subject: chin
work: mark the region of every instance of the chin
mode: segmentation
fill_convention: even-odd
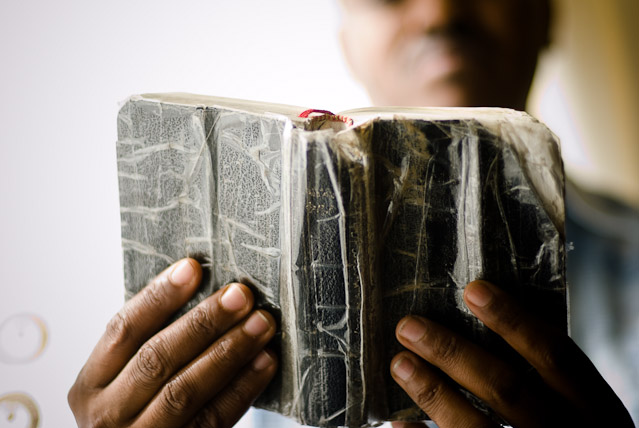
[[[411,94],[411,105],[415,105],[437,107],[474,107],[479,105],[470,92],[464,88],[457,85],[443,84],[437,85],[430,85],[424,88],[420,91],[413,91]]]

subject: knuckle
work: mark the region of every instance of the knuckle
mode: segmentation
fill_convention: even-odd
[[[445,334],[440,336],[432,348],[431,352],[432,352],[434,358],[438,361],[449,363],[456,358],[458,353],[459,343],[455,335],[451,334]]]
[[[223,428],[222,419],[219,410],[213,405],[203,411],[199,413],[197,417],[193,420],[193,426],[199,428]]]
[[[184,377],[178,377],[166,384],[163,390],[160,405],[161,409],[166,413],[173,416],[181,416],[191,408],[194,396],[192,388],[184,379]]]
[[[109,428],[122,427],[122,424],[117,424],[113,419],[106,409],[100,409],[102,410],[86,411],[81,414],[75,413],[76,421],[79,428]]]
[[[113,422],[111,416],[106,412],[102,412],[91,416],[90,420],[86,424],[82,424],[83,428],[111,428],[119,426]]]
[[[247,385],[246,382],[241,382],[228,389],[215,401],[215,403],[205,410],[201,416],[205,424],[199,424],[198,427],[213,428],[230,427],[237,416],[239,410],[245,410],[249,408],[252,403],[255,399],[257,394],[254,387]]]
[[[216,346],[213,349],[211,354],[209,354],[212,359],[223,367],[234,366],[243,361],[242,354],[232,339],[226,338],[218,341]]]
[[[110,347],[114,347],[119,345],[127,341],[131,334],[131,325],[127,321],[126,317],[123,310],[115,315],[108,323],[106,329],[106,334],[110,341]]]
[[[165,287],[162,286],[160,282],[155,282],[144,288],[141,297],[141,299],[144,306],[150,308],[156,308],[164,306],[166,301],[166,294]]]
[[[562,370],[570,364],[573,360],[574,350],[576,347],[575,343],[568,336],[564,336],[551,339],[547,342],[547,345],[539,349],[540,356],[538,369],[546,371],[558,371]]]
[[[416,403],[423,409],[427,411],[434,408],[437,404],[443,388],[443,384],[440,382],[435,382],[433,383],[426,383],[418,388],[415,393],[414,396]]]
[[[137,372],[140,376],[140,381],[145,384],[147,384],[155,380],[164,378],[166,375],[168,370],[168,366],[162,352],[163,347],[161,346],[159,340],[155,342],[148,342],[143,345],[138,352],[136,363]]]
[[[521,401],[521,397],[525,387],[525,379],[520,375],[509,374],[505,375],[502,372],[499,376],[493,379],[487,388],[489,397],[486,401],[495,408],[511,408]]]
[[[251,399],[253,394],[248,389],[244,387],[238,386],[239,387],[230,388],[227,392],[224,403],[230,410],[237,407],[248,399]]]
[[[215,319],[210,309],[205,306],[197,306],[189,312],[189,322],[188,324],[191,332],[195,337],[199,337],[203,334],[208,336],[212,335],[216,335],[217,332]]]
[[[248,407],[255,397],[255,393],[245,386],[237,385],[225,391],[224,399],[221,402],[219,413],[221,415],[228,414],[232,414],[233,410],[244,406]]]
[[[99,405],[95,398],[91,398],[85,390],[76,382],[71,388],[67,396],[70,408],[73,413],[79,428],[109,428],[120,427],[123,425],[117,423],[115,417],[110,408]]]
[[[503,330],[514,332],[521,330],[522,320],[521,314],[517,311],[511,309],[504,308],[502,304],[493,303],[494,307],[493,311],[498,320]]]

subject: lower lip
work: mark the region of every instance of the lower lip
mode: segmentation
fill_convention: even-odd
[[[460,72],[468,66],[467,61],[461,54],[450,49],[437,49],[436,51],[432,51],[424,55],[418,59],[415,64],[415,73],[422,79],[432,80],[443,79]]]
[[[475,50],[479,48],[473,40],[460,41],[444,36],[422,36],[418,38],[410,40],[405,40],[406,44],[403,50],[397,52],[403,52],[407,72],[416,74],[419,79],[435,80],[447,78],[454,74],[467,71],[468,68],[472,68],[473,59],[471,57],[475,56]]]

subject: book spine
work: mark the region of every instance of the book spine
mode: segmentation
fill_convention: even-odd
[[[349,281],[345,250],[346,214],[343,204],[343,194],[340,187],[335,155],[327,144],[330,133],[315,133],[302,136],[310,139],[306,145],[305,161],[306,167],[306,184],[301,243],[297,266],[297,282],[293,288],[299,293],[299,322],[298,341],[300,345],[299,362],[301,384],[300,388],[304,401],[301,411],[301,421],[305,424],[320,426],[338,426],[346,424],[347,380],[349,365],[349,354],[353,351],[349,326],[353,309],[349,304]]]
[[[370,271],[373,267],[370,258],[375,251],[367,251],[372,238],[369,221],[372,217],[366,207],[371,201],[369,153],[361,147],[362,141],[353,133],[350,140],[336,139],[333,131],[309,131],[293,130],[293,148],[289,151],[292,159],[283,161],[292,184],[283,186],[291,199],[282,206],[292,206],[288,228],[300,236],[289,241],[298,248],[287,248],[291,265],[289,277],[292,283],[288,288],[296,300],[286,304],[295,308],[294,314],[297,337],[295,353],[298,359],[294,364],[297,370],[294,375],[299,383],[294,401],[298,406],[298,419],[304,424],[318,426],[364,426],[368,418],[366,380],[367,355],[364,350],[368,330],[366,325],[365,296],[371,290]]]

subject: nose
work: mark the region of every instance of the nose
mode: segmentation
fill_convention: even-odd
[[[405,19],[403,23],[421,31],[432,31],[448,27],[461,20],[467,19],[472,14],[473,2],[479,0],[404,0],[402,7]]]

